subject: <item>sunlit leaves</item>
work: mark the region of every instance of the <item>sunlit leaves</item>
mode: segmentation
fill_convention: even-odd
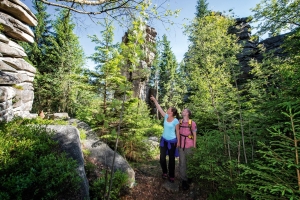
[[[276,35],[282,32],[293,30],[300,26],[300,0],[263,0],[258,4],[251,10],[255,13],[254,16],[254,22],[259,22],[258,26],[259,30],[259,34],[263,35],[265,33],[271,33],[272,35]]]

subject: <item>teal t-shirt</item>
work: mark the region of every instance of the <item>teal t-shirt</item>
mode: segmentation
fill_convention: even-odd
[[[167,140],[171,140],[176,138],[176,131],[175,133],[176,128],[175,128],[178,123],[179,125],[179,122],[177,118],[173,118],[175,119],[171,122],[169,122],[167,121],[168,115],[167,113],[164,117],[164,128],[162,137]]]

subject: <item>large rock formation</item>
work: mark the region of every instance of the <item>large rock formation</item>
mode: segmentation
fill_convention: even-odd
[[[127,174],[128,178],[128,180],[127,184],[129,188],[133,188],[135,181],[135,173],[134,171],[127,161],[119,154],[114,152],[108,145],[101,141],[99,139],[96,135],[96,133],[85,123],[81,121],[74,119],[70,119],[68,124],[75,125],[77,128],[85,130],[86,134],[86,139],[82,141],[82,144],[83,148],[89,151],[88,160],[92,160],[95,163],[99,163],[104,166],[108,168],[112,169],[112,165],[115,171],[119,170]]]
[[[239,43],[241,43],[243,47],[242,51],[237,57],[239,61],[241,68],[242,75],[240,77],[240,81],[242,81],[251,78],[251,76],[249,73],[251,69],[249,65],[249,60],[254,59],[260,62],[263,58],[263,55],[259,47],[257,46],[261,45],[265,48],[265,52],[269,52],[271,51],[273,52],[275,56],[284,56],[283,51],[281,47],[282,44],[286,35],[287,34],[280,35],[273,37],[260,41],[255,41],[251,40],[251,26],[250,26],[248,18],[237,18],[236,21],[236,26],[231,28],[228,32],[236,34],[239,38]]]
[[[82,149],[89,152],[86,159],[93,162],[95,164],[101,164],[101,165],[111,169],[114,162],[114,171],[119,170],[127,174],[128,178],[127,186],[131,189],[134,185],[135,181],[135,173],[129,164],[120,154],[116,153],[106,144],[99,140],[94,131],[85,123],[76,119],[69,119],[68,121],[70,125],[47,125],[46,127],[49,132],[53,132],[53,139],[59,143],[60,149],[67,153],[68,156],[76,161],[78,165],[77,170],[78,173],[81,178],[80,199],[90,199],[89,192],[89,183],[85,171],[85,163],[83,154]],[[80,134],[78,129],[84,130],[86,134],[86,139],[80,140]]]
[[[15,116],[28,117],[28,118],[37,116],[30,113],[34,97],[34,93],[33,82],[36,71],[37,70],[22,58],[27,56],[23,48],[14,41],[34,42],[34,34],[29,26],[37,26],[37,19],[27,6],[18,0],[1,0],[0,3],[0,121],[9,121]]]
[[[80,139],[79,134],[79,130],[76,128],[72,126],[58,125],[48,125],[47,128],[49,131],[53,131],[54,133],[53,139],[59,143],[60,147],[63,151],[67,153],[68,156],[76,161],[78,165],[77,170],[78,173],[82,181],[81,182],[80,192],[81,198],[79,199],[89,199],[89,184],[86,175],[84,165],[84,159],[81,147]]]
[[[150,68],[155,56],[156,51],[155,53],[151,48],[151,44],[155,44],[156,40],[155,38],[157,34],[157,33],[154,28],[150,27],[151,26],[146,26],[144,30],[145,32],[146,43],[149,45],[145,45],[143,48],[145,52],[146,56],[145,60],[141,61],[140,64],[134,72],[130,72],[123,70],[122,72],[133,85],[133,96],[141,99],[147,101],[149,92],[149,88],[147,84],[150,74],[144,72],[150,71]],[[127,43],[128,41],[128,32],[126,32],[122,39],[123,42]]]

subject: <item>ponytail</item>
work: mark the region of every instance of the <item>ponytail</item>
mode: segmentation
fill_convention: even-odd
[[[175,107],[171,107],[171,111],[172,111],[174,117],[178,119],[179,119],[179,114],[176,108]]]

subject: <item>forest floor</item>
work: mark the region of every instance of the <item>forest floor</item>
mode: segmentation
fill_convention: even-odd
[[[185,191],[182,190],[179,175],[178,162],[178,158],[176,158],[175,182],[171,183],[167,180],[162,179],[161,174],[162,174],[158,158],[154,159],[145,163],[140,163],[133,166],[135,173],[135,177],[136,185],[131,189],[127,193],[127,194],[122,196],[121,200],[170,200],[168,199],[177,200],[203,200],[207,199],[206,195],[201,193],[199,187],[194,183],[190,184],[190,189]],[[165,186],[171,184],[176,184],[171,186],[172,190],[167,190]]]

